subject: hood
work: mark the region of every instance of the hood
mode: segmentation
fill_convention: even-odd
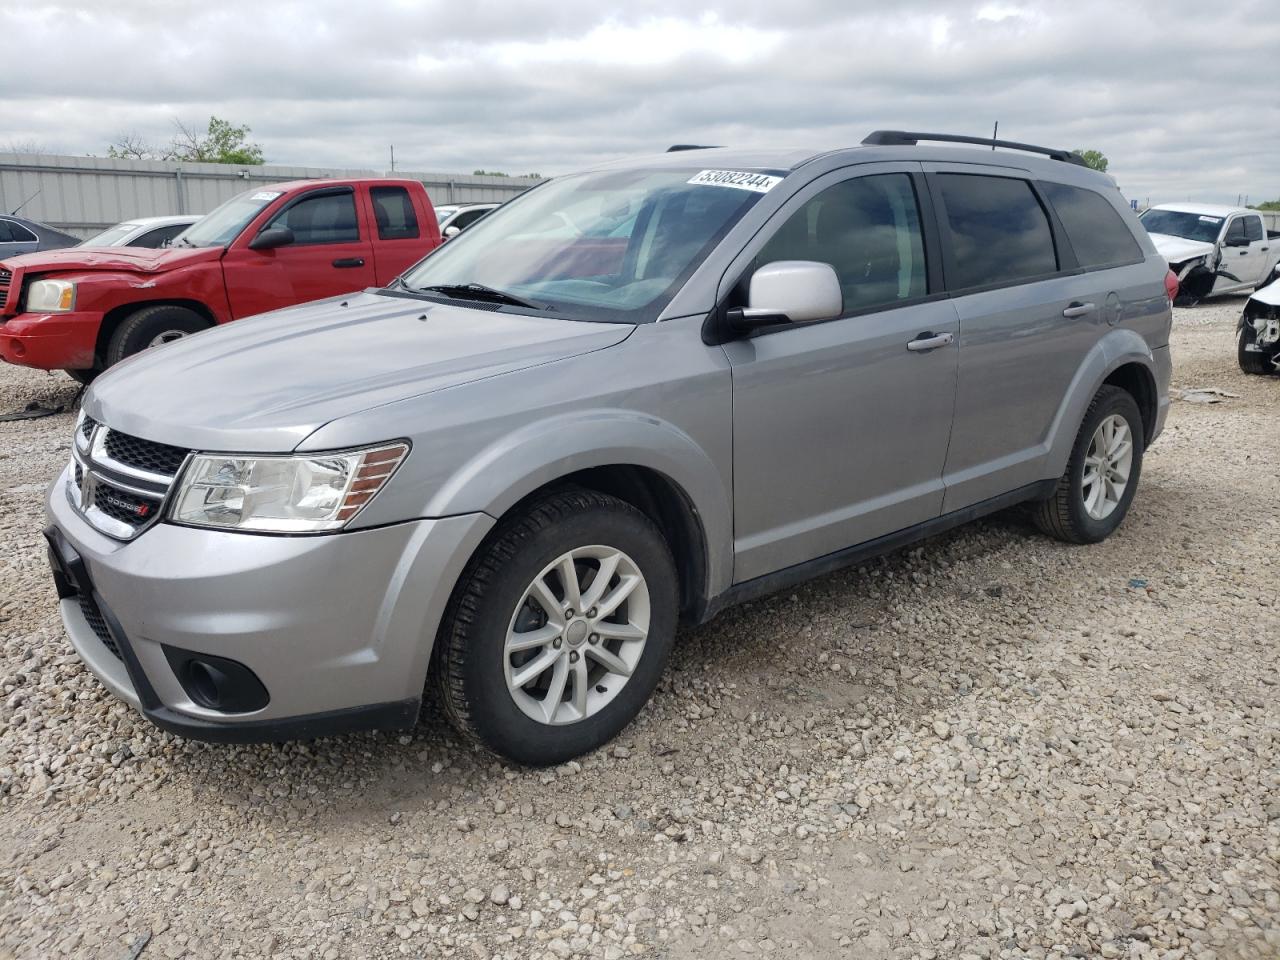
[[[27,274],[57,271],[126,271],[138,273],[160,273],[191,264],[221,258],[224,251],[223,247],[193,248],[75,247],[66,249],[44,251],[12,257],[3,261],[11,269],[20,269]]]
[[[1267,285],[1260,287],[1251,295],[1250,299],[1265,304],[1272,306],[1280,306],[1280,274],[1277,279]]]
[[[82,404],[89,415],[115,429],[175,446],[226,452],[288,452],[323,424],[359,411],[604,348],[622,342],[634,329],[632,325],[584,322],[475,309],[366,291],[346,298],[334,298],[234,322],[135,356],[108,371],[93,383]]]
[[[1156,233],[1149,235],[1158,253],[1165,258],[1168,263],[1172,264],[1181,263],[1194,258],[1211,255],[1216,247],[1213,243],[1191,240],[1174,236]]]

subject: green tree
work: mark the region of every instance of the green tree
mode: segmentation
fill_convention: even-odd
[[[1264,202],[1252,205],[1252,208],[1261,211],[1280,211],[1280,199],[1276,200]]]
[[[166,146],[158,146],[148,142],[135,133],[120,135],[108,148],[107,156],[114,158],[150,160],[175,160],[243,165],[259,165],[264,163],[264,154],[260,145],[248,141],[249,127],[236,125],[212,115],[204,131],[175,120],[177,132]]]
[[[1078,148],[1072,152],[1082,158],[1087,166],[1100,172],[1106,172],[1108,165],[1108,161],[1105,155],[1099,150]]]

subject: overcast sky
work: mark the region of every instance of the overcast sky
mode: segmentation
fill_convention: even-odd
[[[1141,200],[1280,198],[1280,10],[1275,0],[956,2],[952,0],[737,0],[733,3],[483,0],[417,3],[406,0],[278,3],[229,0],[119,0],[73,3],[14,0],[0,5],[0,31],[8,55],[0,89],[0,149],[36,143],[56,153],[100,153],[121,133],[167,141],[175,117],[203,126],[211,113],[251,127],[269,162],[386,169],[389,143],[402,170],[467,172],[477,168],[550,175],[600,159],[663,149],[672,142],[830,147],[855,144],[871,129],[888,127],[989,135],[994,119],[1008,139],[1103,150],[1125,194]]]

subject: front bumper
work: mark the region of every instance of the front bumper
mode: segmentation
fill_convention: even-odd
[[[160,522],[129,543],[113,540],[94,530],[76,513],[65,495],[66,472],[51,487],[46,503],[62,617],[71,642],[87,666],[112,691],[164,729],[198,739],[241,742],[276,741],[361,729],[408,727],[416,719],[434,638],[454,583],[493,521],[483,514],[426,520],[323,536],[266,536],[187,528]],[[246,713],[227,713],[198,704],[188,693],[170,661],[174,649],[232,660],[252,670],[270,695],[265,707]],[[96,632],[89,619],[95,612],[102,618]],[[79,595],[87,591],[94,602],[86,607]]]
[[[94,368],[97,337],[101,326],[102,313],[85,311],[53,314],[22,314],[10,317],[0,327],[0,358],[12,364],[50,370],[80,370]]]

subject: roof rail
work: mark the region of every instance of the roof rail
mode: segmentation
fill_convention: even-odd
[[[1045,155],[1053,159],[1082,166],[1087,166],[1082,157],[1071,151],[1038,146],[1019,142],[972,136],[888,130],[878,130],[873,132],[861,142],[865,145],[916,145],[919,141],[960,143],[996,147],[1000,147]]]
[[[714,149],[722,148],[717,145],[676,144],[668,148],[666,152],[678,152],[691,150]]]

